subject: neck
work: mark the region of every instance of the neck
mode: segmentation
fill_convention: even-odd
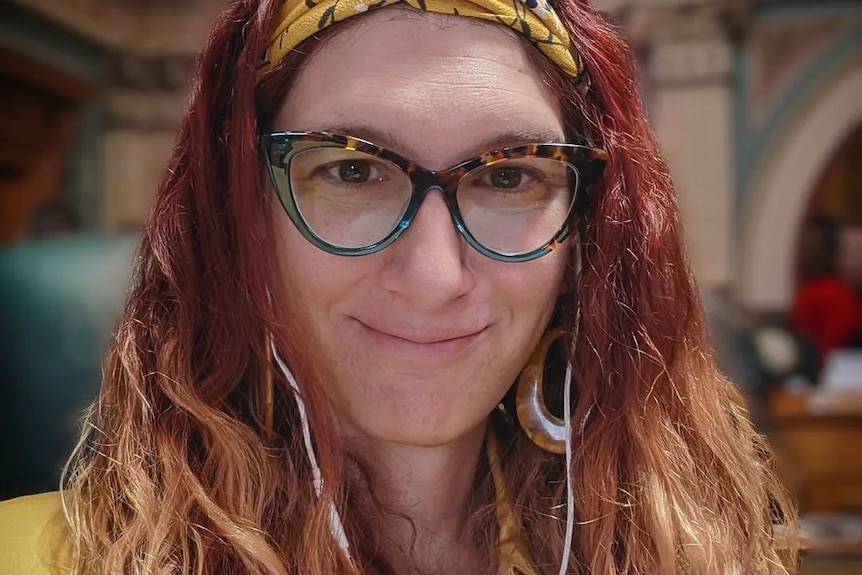
[[[462,573],[467,574],[477,572],[477,553],[465,532],[474,475],[484,439],[485,424],[454,441],[441,446],[421,447],[365,439],[357,446],[360,457],[369,467],[373,495],[384,511],[379,520],[382,550],[399,575],[413,574]]]

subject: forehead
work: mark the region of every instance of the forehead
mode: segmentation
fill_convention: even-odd
[[[514,144],[529,140],[562,140],[564,136],[561,108],[529,50],[535,50],[511,31],[499,25],[462,17],[387,8],[362,16],[330,38],[312,55],[299,73],[280,110],[274,126],[276,130],[340,130],[356,136],[365,137],[408,156],[430,168],[447,167],[466,157],[488,151],[484,146],[491,142]],[[506,142],[508,136],[520,141]]]

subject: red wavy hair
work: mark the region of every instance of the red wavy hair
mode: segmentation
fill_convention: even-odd
[[[310,40],[262,84],[256,71],[280,3],[273,0],[235,0],[218,19],[199,60],[187,112],[140,245],[133,288],[116,341],[107,358],[103,388],[88,415],[80,444],[68,468],[66,497],[76,573],[238,573],[265,575],[393,572],[374,539],[374,506],[362,502],[315,373],[290,307],[269,298],[268,288],[278,289],[267,182],[259,160],[258,133],[268,126],[304,57],[343,23]],[[769,466],[766,447],[751,426],[734,390],[713,365],[697,290],[686,259],[672,183],[640,102],[635,63],[626,42],[583,0],[552,0],[586,64],[593,85],[582,93],[536,52],[565,109],[568,133],[609,151],[602,192],[588,215],[577,222],[581,269],[575,293],[560,299],[557,312],[570,333],[579,333],[572,361],[578,393],[575,421],[592,412],[575,444],[576,540],[570,574],[775,574],[795,571],[793,542],[776,538],[775,525],[793,526],[793,510]],[[504,440],[504,466],[513,501],[521,512],[522,534],[540,570],[556,569],[563,546],[564,459],[539,451],[518,427],[495,421]],[[327,490],[318,501],[295,429],[296,413],[283,382],[277,395],[278,428],[272,434],[264,428],[257,389],[267,363],[265,333],[272,333],[302,384]],[[495,573],[493,487],[483,461],[476,476],[470,533]],[[346,563],[326,527],[329,500],[341,506],[356,564]],[[553,410],[562,411],[560,389],[549,389]]]

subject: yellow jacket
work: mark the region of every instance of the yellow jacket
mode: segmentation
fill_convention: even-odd
[[[0,502],[0,575],[63,575],[69,572],[68,567],[63,566],[59,552],[64,542],[62,537],[64,522],[58,491],[38,495],[28,496]]]

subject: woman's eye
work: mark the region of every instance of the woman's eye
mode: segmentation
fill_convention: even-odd
[[[500,168],[492,169],[488,176],[490,185],[496,188],[509,189],[515,189],[521,186],[526,175],[522,169],[513,167]]]
[[[479,181],[480,185],[496,190],[506,192],[521,192],[530,190],[545,180],[541,174],[532,169],[519,166],[499,166],[490,168],[479,176]]]
[[[358,185],[366,183],[370,181],[379,181],[383,179],[381,171],[369,161],[365,160],[343,160],[330,164],[325,170],[328,176],[335,181],[354,185]]]

